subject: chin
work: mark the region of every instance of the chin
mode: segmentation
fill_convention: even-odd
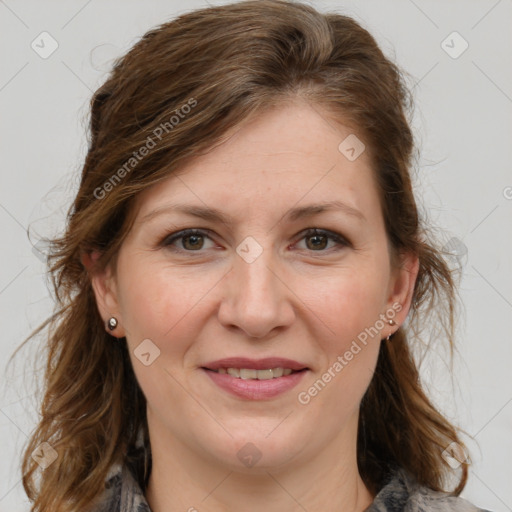
[[[267,431],[254,433],[252,430],[243,434],[239,432],[235,435],[223,446],[220,440],[209,445],[217,448],[213,453],[210,448],[210,457],[220,464],[225,466],[232,471],[250,474],[266,473],[268,471],[275,471],[295,462],[298,457],[310,443],[302,436],[298,436],[284,428],[278,435],[277,430],[269,435]],[[222,441],[226,441],[225,437]]]

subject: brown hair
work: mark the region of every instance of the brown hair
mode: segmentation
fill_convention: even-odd
[[[44,396],[41,406],[41,420],[27,446],[23,463],[23,483],[35,511],[69,512],[86,509],[104,488],[104,481],[111,465],[131,457],[140,428],[149,451],[144,397],[135,378],[124,341],[115,342],[106,332],[81,255],[95,249],[100,250],[99,269],[114,259],[133,221],[133,202],[139,192],[169,177],[169,173],[221,141],[226,133],[249,116],[288,99],[299,98],[326,109],[334,119],[357,126],[372,156],[388,236],[394,255],[410,250],[419,257],[420,267],[407,327],[401,327],[389,343],[382,343],[375,375],[361,403],[358,448],[359,471],[368,488],[376,494],[393,467],[405,468],[422,484],[436,490],[445,489],[451,472],[441,453],[453,440],[463,446],[456,429],[435,409],[423,390],[409,346],[434,313],[452,348],[454,285],[451,273],[438,251],[426,241],[413,194],[409,172],[414,142],[407,118],[412,103],[399,69],[385,57],[370,34],[351,18],[337,14],[321,14],[304,4],[279,0],[259,0],[208,8],[188,13],[149,32],[115,65],[108,79],[91,100],[90,145],[83,168],[79,191],[69,212],[65,235],[53,240],[48,263],[57,299],[56,312],[36,333],[49,326]],[[60,456],[41,475],[30,453],[45,440],[50,443]],[[467,465],[462,465],[454,495],[461,493],[467,478]]]

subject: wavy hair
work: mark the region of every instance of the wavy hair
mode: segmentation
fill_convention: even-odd
[[[359,473],[370,490],[376,494],[393,468],[400,467],[411,473],[421,484],[436,490],[445,490],[454,477],[441,452],[453,441],[464,447],[458,430],[435,408],[422,387],[411,347],[431,321],[440,326],[449,346],[453,349],[455,289],[452,274],[440,252],[429,242],[415,202],[410,174],[415,145],[409,123],[412,101],[401,70],[382,53],[373,37],[352,18],[335,13],[323,14],[303,3],[280,0],[257,0],[207,8],[187,13],[146,33],[126,55],[116,61],[105,83],[94,94],[91,101],[89,145],[78,191],[67,216],[65,232],[51,242],[48,267],[56,297],[55,313],[24,342],[47,328],[45,372],[39,422],[28,443],[23,460],[23,483],[34,512],[70,512],[87,510],[103,491],[106,476],[114,463],[127,463],[133,456],[140,431],[146,453],[150,454],[145,399],[137,383],[124,340],[113,342],[98,311],[89,275],[82,262],[82,255],[99,250],[98,269],[115,262],[120,247],[133,222],[133,204],[138,193],[169,177],[169,173],[221,142],[224,135],[250,115],[295,98],[323,108],[334,119],[358,128],[370,153],[388,238],[394,255],[410,251],[419,257],[419,271],[407,325],[400,328],[389,343],[382,342],[375,374],[361,403],[357,453]],[[60,456],[42,473],[30,454],[43,442],[49,442]],[[468,468],[465,463],[459,470],[452,493],[458,495],[466,484]]]

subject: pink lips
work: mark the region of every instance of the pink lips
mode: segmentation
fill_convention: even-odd
[[[250,400],[263,400],[271,398],[283,393],[295,387],[305,374],[307,370],[306,366],[296,361],[280,358],[268,358],[256,360],[245,358],[227,358],[205,364],[202,369],[215,384],[226,391],[238,397]],[[241,368],[261,370],[280,367],[295,370],[290,375],[266,380],[248,379],[246,380],[234,377],[228,374],[221,374],[216,371],[220,368]]]

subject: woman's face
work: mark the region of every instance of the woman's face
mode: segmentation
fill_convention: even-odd
[[[396,330],[405,317],[415,275],[414,262],[406,263],[400,272],[392,270],[382,213],[368,155],[349,129],[327,121],[327,117],[304,103],[293,103],[254,117],[236,129],[228,140],[138,197],[136,221],[119,253],[114,279],[93,278],[102,318],[117,317],[120,325],[113,334],[126,337],[136,376],[147,399],[152,446],[172,446],[183,454],[192,454],[206,461],[237,469],[285,467],[343,448],[354,452],[359,404],[373,376],[381,339]],[[393,319],[398,325],[390,326],[386,320]]]

